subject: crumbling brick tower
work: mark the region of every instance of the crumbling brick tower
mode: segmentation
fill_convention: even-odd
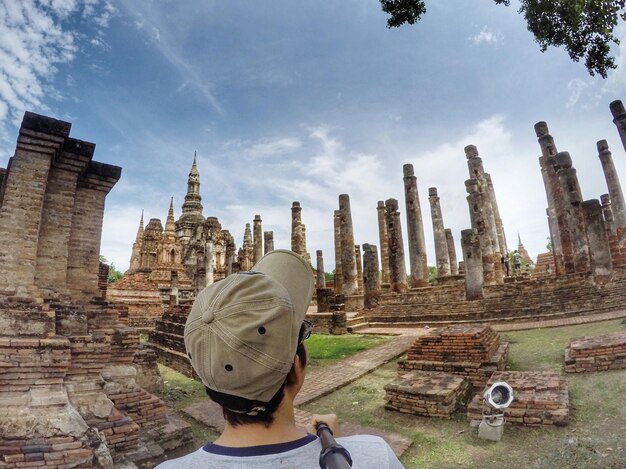
[[[139,345],[139,334],[133,329],[118,325],[118,312],[103,301],[99,285],[99,252],[105,197],[120,177],[122,168],[92,161],[95,145],[68,137],[71,124],[26,112],[20,129],[16,149],[0,182],[0,466],[9,468],[42,466],[49,467],[113,467],[114,462],[149,460],[152,456],[139,441],[161,432],[166,422],[165,407],[159,399],[140,388],[135,382],[134,354]],[[159,437],[161,443],[172,436],[170,431],[167,436]]]

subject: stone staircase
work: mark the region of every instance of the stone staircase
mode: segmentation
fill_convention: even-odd
[[[347,319],[346,324],[347,322],[347,330],[350,334],[366,328],[370,326],[363,312],[347,312],[346,315]]]

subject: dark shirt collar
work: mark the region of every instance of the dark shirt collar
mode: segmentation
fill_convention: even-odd
[[[261,456],[282,453],[299,448],[316,440],[318,438],[314,435],[309,434],[297,440],[284,443],[244,447],[228,447],[215,444],[210,442],[203,446],[203,450],[209,453],[223,456],[242,457]]]

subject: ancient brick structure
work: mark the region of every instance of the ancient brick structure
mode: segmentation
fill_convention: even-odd
[[[377,249],[375,245],[365,244],[363,246],[363,268],[364,308],[371,308],[377,304],[377,299],[380,294],[380,281],[378,257]]]
[[[46,466],[51,468],[82,467],[111,468],[126,461],[149,463],[159,458],[164,450],[185,441],[187,429],[169,423],[164,404],[137,384],[134,358],[139,346],[139,332],[119,323],[120,310],[102,300],[102,281],[98,275],[107,273],[98,260],[105,197],[121,175],[121,168],[92,161],[95,145],[68,137],[71,124],[26,112],[20,129],[16,150],[2,181],[0,211],[0,350],[4,365],[0,371],[0,426],[3,430],[0,452],[0,466],[9,468]]]
[[[427,260],[423,224],[421,210],[416,180],[414,173],[413,165],[406,163],[403,167],[406,208],[408,243],[410,265],[411,287],[418,287],[428,285],[428,275]]]
[[[525,248],[522,242],[520,234],[518,232],[518,243],[517,250],[521,257],[522,264],[528,268],[530,267],[534,267],[535,264]]]
[[[616,126],[625,150],[626,150],[626,110],[621,100],[616,100],[610,103],[610,109],[614,119],[613,120]]]
[[[461,402],[465,401],[470,391],[469,382],[463,377],[449,373],[429,371],[414,371],[402,375],[396,378],[390,383],[385,386],[385,409],[429,417],[437,417],[449,419]]]
[[[615,224],[616,228],[626,227],[626,205],[617,172],[613,162],[612,155],[608,148],[607,140],[601,140],[597,142],[597,147],[599,155],[606,181],[611,204],[613,221]]]
[[[433,229],[433,233],[437,271],[438,277],[445,277],[451,275],[450,258],[448,247],[448,242],[446,235],[440,204],[440,200],[437,194],[437,190],[434,186],[429,189],[429,199],[431,211],[431,216]]]
[[[483,298],[483,288],[484,284],[483,269],[483,259],[479,239],[475,228],[461,231],[461,243],[463,255],[463,259],[465,282],[465,297],[468,301]]]
[[[564,379],[557,373],[528,371],[530,372],[500,371],[494,373],[486,384],[482,392],[476,394],[468,406],[468,417],[473,420],[480,420],[482,416],[482,393],[495,382],[504,381],[511,385],[515,393],[515,398],[509,407],[503,410],[507,423],[528,426],[563,426],[569,423],[569,398],[567,385]]]
[[[481,388],[494,372],[505,368],[509,347],[507,342],[500,342],[500,337],[491,327],[483,325],[457,325],[441,329],[434,329],[427,334],[418,338],[415,342],[407,351],[407,359],[399,361],[398,373],[402,374],[413,370],[446,372],[466,377],[474,388]]]
[[[598,336],[579,338],[571,340],[566,347],[565,352],[565,364],[564,371],[573,373],[602,371],[616,369],[626,369],[626,332],[622,331]]]
[[[237,256],[237,260],[239,267],[242,271],[250,271],[254,263],[254,248],[253,244],[251,231],[249,223],[246,223],[244,233],[242,246],[239,250]]]
[[[392,292],[403,292],[407,290],[406,279],[406,272],[404,250],[398,202],[395,198],[385,200],[386,218],[386,223],[388,238],[389,264],[390,270],[390,286]]]
[[[334,237],[335,268],[334,279],[334,290],[337,295],[341,295],[343,291],[343,277],[341,244],[341,214],[340,210],[335,210],[333,215]]]
[[[607,236],[616,236],[616,227],[610,198],[608,194],[602,194],[600,197],[601,205],[605,228],[607,232]]]
[[[316,279],[316,288],[325,288],[325,274],[324,267],[323,254],[322,250],[316,250],[316,270],[317,274]]]
[[[611,280],[613,271],[612,258],[607,233],[604,222],[601,203],[596,199],[584,201],[581,203],[586,228],[587,240],[589,248],[591,273],[597,283],[605,283]]]
[[[266,254],[273,250],[274,250],[274,246],[273,231],[265,231],[263,232],[264,238],[264,254]]]
[[[469,206],[471,223],[477,234],[483,263],[483,280],[485,285],[491,285],[503,282],[502,268],[500,260],[500,245],[494,208],[495,198],[490,177],[484,172],[482,160],[478,155],[478,149],[473,145],[467,145],[465,151],[470,177],[465,183],[468,194],[467,200]]]
[[[359,295],[363,293],[363,266],[361,252],[361,248],[359,245],[355,245],[354,248],[355,258],[355,262],[357,270],[357,292]]]
[[[342,193],[339,197],[339,235],[340,243],[342,283],[341,287],[341,291],[344,296],[355,295],[358,291],[357,271],[354,247],[354,239],[352,219],[349,195]]]
[[[253,264],[256,264],[260,260],[263,255],[263,249],[262,226],[262,220],[260,215],[255,215],[253,222]]]
[[[305,259],[311,266],[311,260],[310,255],[307,251],[306,240],[306,228],[302,221],[301,213],[303,212],[299,201],[293,201],[291,210],[292,214],[291,235],[291,250]]]
[[[453,277],[459,275],[458,263],[456,254],[456,250],[454,242],[453,234],[451,229],[447,228],[445,231],[446,241],[448,253],[449,263],[450,261],[450,273]]]
[[[189,301],[185,303],[168,307],[163,315],[155,323],[154,329],[150,331],[148,345],[158,356],[159,362],[178,371],[192,378],[196,378],[195,374],[186,353],[184,343],[184,327],[192,305]]]
[[[382,282],[385,283],[389,283],[389,263],[388,242],[388,238],[385,217],[385,206],[384,201],[377,201],[377,212],[379,232],[379,239],[381,248],[380,251],[381,264]]]
[[[547,210],[548,224],[554,256],[554,272],[559,274],[565,272],[564,267],[564,255],[561,243],[561,236],[557,214],[556,202],[561,196],[561,188],[558,182],[554,165],[554,161],[557,151],[553,137],[550,134],[546,122],[542,121],[535,124],[535,131],[541,149],[542,155],[539,159],[540,167],[546,193],[548,206]],[[567,256],[571,256],[570,248]]]

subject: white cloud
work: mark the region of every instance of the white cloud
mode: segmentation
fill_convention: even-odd
[[[83,15],[94,21],[99,28],[105,27],[115,13],[115,9],[108,0],[88,0],[82,4],[74,0],[4,0],[0,13],[0,111],[0,136],[6,141],[6,125],[10,120],[14,125],[18,125],[24,110],[46,111],[47,107],[45,103],[46,98],[60,99],[60,93],[52,87],[51,83],[57,72],[57,65],[73,61],[78,51],[79,35],[68,26],[75,15]],[[100,47],[106,44],[97,30],[94,38],[90,40],[92,45]]]
[[[502,39],[501,35],[493,32],[486,26],[482,26],[484,27],[477,33],[473,35],[469,38],[472,43],[476,45],[483,44],[496,44],[501,43]]]
[[[570,95],[566,104],[566,108],[571,109],[575,107],[584,91],[590,86],[588,82],[576,78],[569,81],[567,85],[568,90],[570,91]]]

